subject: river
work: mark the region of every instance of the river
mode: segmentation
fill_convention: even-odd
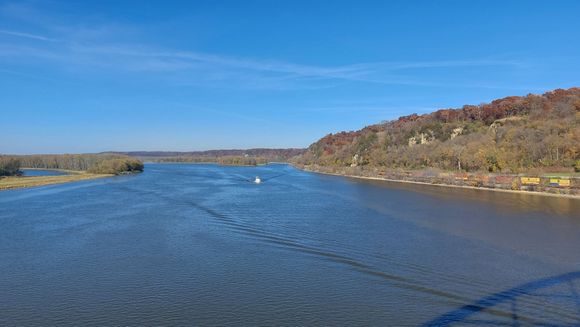
[[[258,167],[228,167],[213,165],[147,164],[143,174],[0,192],[0,326],[200,325],[223,326],[259,325],[278,326],[394,325],[399,326],[466,324],[480,325],[580,324],[580,201],[572,199],[359,180],[304,172],[287,165],[276,164]],[[258,175],[264,183],[251,182]]]
[[[49,176],[56,176],[67,175],[68,173],[63,171],[44,169],[21,169],[21,171],[25,177]]]

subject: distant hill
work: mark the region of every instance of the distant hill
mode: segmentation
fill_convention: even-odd
[[[533,170],[557,170],[572,171],[574,166],[580,171],[580,88],[556,89],[541,95],[512,96],[496,100],[488,104],[468,105],[454,109],[441,109],[429,114],[420,115],[414,114],[394,120],[368,126],[360,130],[327,135],[310,146],[307,151],[295,160],[297,164],[341,167],[348,166],[362,166],[411,169],[434,168],[449,170],[498,172],[517,172]]]
[[[111,152],[117,154],[122,154],[138,158],[144,161],[155,162],[212,162],[230,165],[251,165],[264,164],[270,162],[287,162],[289,159],[303,154],[306,150],[294,148],[284,149],[257,148],[251,149],[214,150],[183,152],[157,151]]]
[[[253,156],[261,156],[276,157],[289,158],[304,153],[305,149],[292,148],[284,149],[262,148],[255,148],[253,149],[234,149],[218,150],[196,151],[181,152],[163,151],[142,151],[120,152],[112,152],[137,157],[167,157],[190,156],[206,157],[225,156],[242,156],[246,155]]]

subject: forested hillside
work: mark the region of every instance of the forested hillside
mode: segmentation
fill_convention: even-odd
[[[4,156],[0,157],[0,176],[4,171],[6,175],[17,175],[20,167],[25,168],[54,169],[58,169],[80,171],[97,174],[118,174],[126,172],[134,172],[143,170],[143,165],[141,161],[135,158],[123,155],[85,154],[64,154],[60,155],[33,155],[11,156]]]
[[[567,171],[580,170],[580,88],[558,89],[541,95],[513,96],[496,100],[488,104],[466,105],[457,109],[444,109],[423,115],[412,115],[366,127],[358,131],[329,134],[310,146],[305,153],[296,160],[297,164],[327,166],[365,166],[408,169],[437,168],[444,170],[477,171],[514,173],[532,170]]]

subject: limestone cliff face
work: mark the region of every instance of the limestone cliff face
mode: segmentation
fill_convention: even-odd
[[[435,138],[432,131],[430,131],[426,133],[420,133],[417,135],[410,138],[409,138],[408,142],[408,146],[413,146],[419,144],[428,144],[432,143],[435,139]]]

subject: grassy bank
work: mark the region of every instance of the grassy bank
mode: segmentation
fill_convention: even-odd
[[[80,173],[76,172],[75,174],[56,176],[45,176],[23,177],[12,176],[8,177],[0,177],[0,191],[5,190],[21,188],[26,188],[47,185],[73,182],[115,176],[111,174],[98,174]]]

